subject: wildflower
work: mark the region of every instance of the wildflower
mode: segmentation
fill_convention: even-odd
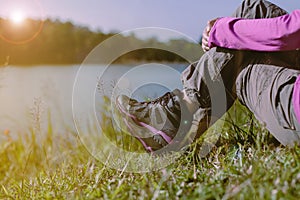
[[[4,131],[4,135],[7,136],[11,135],[10,134],[10,130],[9,129],[5,129]]]

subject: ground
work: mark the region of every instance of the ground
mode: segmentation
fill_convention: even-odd
[[[10,137],[14,133],[4,132],[2,143],[0,147],[0,199],[7,199],[252,199],[300,199],[300,147],[289,148],[270,142],[270,134],[254,120],[247,110],[239,105],[235,109],[231,110],[231,114],[222,130],[217,127],[212,131],[221,131],[221,136],[217,144],[207,156],[202,158],[198,154],[193,144],[189,151],[170,165],[163,169],[147,173],[130,173],[111,169],[91,156],[80,141],[76,133],[65,131],[61,133],[53,133],[50,120],[48,129],[45,134],[34,129],[15,138]],[[235,117],[235,122],[230,121]],[[41,133],[42,137],[37,136]]]

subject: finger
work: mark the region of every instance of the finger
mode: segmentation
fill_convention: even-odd
[[[203,35],[202,38],[202,44],[208,45],[209,38],[208,37],[208,36]]]
[[[206,48],[205,45],[202,44],[202,49],[205,53],[206,52]]]
[[[207,24],[206,28],[208,33],[211,31],[213,24],[212,20],[211,20],[207,22]]]
[[[206,33],[209,33],[211,29],[211,27],[210,26],[206,26]]]
[[[209,49],[211,48],[207,45],[204,46],[205,51],[211,50]]]
[[[203,34],[202,37],[202,39],[208,40],[209,39],[209,35],[207,34]]]
[[[204,51],[208,51],[209,50],[208,43],[206,40],[202,40],[202,48]]]
[[[205,35],[207,35],[209,33],[209,29],[206,25],[205,29],[204,29],[202,34]]]
[[[204,52],[209,51],[211,49],[209,47],[202,45],[202,48]]]
[[[214,18],[216,19],[210,20],[207,22],[207,28],[208,32],[210,32],[215,23],[218,18]]]
[[[202,47],[209,47],[207,42],[203,42],[202,45]]]
[[[206,44],[207,43],[207,39],[206,41],[205,36],[202,36],[202,42],[201,40],[202,44]]]

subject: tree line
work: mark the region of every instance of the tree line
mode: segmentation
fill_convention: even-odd
[[[28,19],[21,24],[14,24],[10,21],[6,19],[0,19],[0,65],[28,65],[51,64],[80,64],[92,50],[99,44],[110,37],[117,34],[113,32],[109,33],[104,33],[100,31],[93,31],[87,27],[76,25],[71,22],[64,22],[57,20],[48,19],[43,21],[38,20]],[[186,59],[169,51],[149,48],[145,48],[130,52],[117,58],[114,63],[138,62],[143,61],[154,61],[181,62]],[[166,49],[179,49],[186,52],[196,59],[202,54],[194,43],[188,42],[182,39],[172,39],[166,42],[162,42],[155,38],[141,39],[134,35],[124,36],[124,40],[128,40],[128,44],[133,43],[137,43],[146,46],[152,45]]]

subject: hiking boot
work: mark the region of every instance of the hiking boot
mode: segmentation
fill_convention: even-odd
[[[180,90],[175,90],[172,92],[168,92],[162,96],[152,101],[138,102],[137,100],[129,98],[128,96],[122,95],[118,96],[116,101],[117,107],[121,114],[123,118],[125,124],[133,136],[137,138],[143,145],[145,149],[149,152],[153,152],[161,149],[167,145],[174,142],[173,140],[177,133],[182,123],[186,126],[190,126],[186,119],[183,123],[182,120],[182,116],[181,107],[185,107],[182,102],[182,94]],[[193,116],[190,113],[189,117]]]

